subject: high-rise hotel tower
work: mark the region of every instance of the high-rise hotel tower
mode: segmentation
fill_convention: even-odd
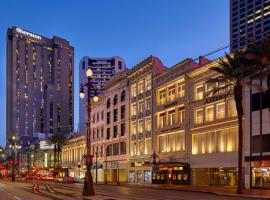
[[[7,30],[7,117],[7,139],[14,135],[19,136],[21,145],[26,144],[41,133],[47,136],[48,133],[56,133],[58,132],[67,133],[73,130],[73,101],[74,77],[73,73],[74,69],[74,49],[67,40],[55,36],[51,39],[22,29],[17,27],[12,27]]]

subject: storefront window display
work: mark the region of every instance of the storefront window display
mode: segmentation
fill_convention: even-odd
[[[252,176],[252,187],[255,188],[262,188],[269,189],[270,187],[270,161],[266,160],[262,160],[264,161],[255,161],[251,162]]]
[[[137,182],[136,172],[134,171],[130,171],[129,174],[129,182],[133,183]]]
[[[151,182],[152,180],[151,171],[149,170],[145,170],[144,173],[144,182]]]

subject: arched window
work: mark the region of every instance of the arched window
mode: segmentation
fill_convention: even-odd
[[[115,95],[113,101],[113,102],[115,106],[118,102],[118,95]]]
[[[125,91],[124,89],[121,93],[121,101],[124,101],[126,97]]]
[[[112,145],[108,145],[106,151],[106,156],[112,156]]]
[[[107,101],[107,108],[110,108],[110,103],[111,105],[110,101],[110,97]]]

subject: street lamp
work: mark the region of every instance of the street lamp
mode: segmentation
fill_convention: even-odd
[[[16,143],[16,139],[18,139],[14,136],[13,135],[10,141],[9,147],[12,151],[12,161],[13,159],[12,166],[12,182],[16,181],[15,180],[15,158],[16,160],[15,155],[15,151],[16,151],[22,147]]]
[[[86,165],[87,169],[84,182],[83,192],[83,196],[94,196],[95,194],[93,186],[93,181],[91,172],[92,160],[93,156],[91,154],[91,138],[90,133],[91,127],[91,90],[96,88],[93,88],[91,82],[91,81],[93,74],[93,73],[89,66],[88,69],[86,71],[86,76],[88,80],[87,83],[83,84],[80,85],[80,98],[84,98],[85,97],[84,88],[85,86],[87,88],[87,92],[88,96],[87,101],[87,111],[88,119],[87,123],[86,148]],[[96,103],[98,101],[98,97],[95,95],[93,98],[93,99]],[[94,90],[94,93],[96,93],[96,90]]]

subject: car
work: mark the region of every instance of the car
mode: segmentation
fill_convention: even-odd
[[[27,180],[34,180],[34,178],[33,174],[30,173],[26,175],[25,178]]]
[[[53,180],[55,182],[63,182],[63,178],[61,177],[54,177]]]
[[[75,181],[74,177],[68,176],[66,176],[64,177],[62,182],[67,183],[75,183]]]

